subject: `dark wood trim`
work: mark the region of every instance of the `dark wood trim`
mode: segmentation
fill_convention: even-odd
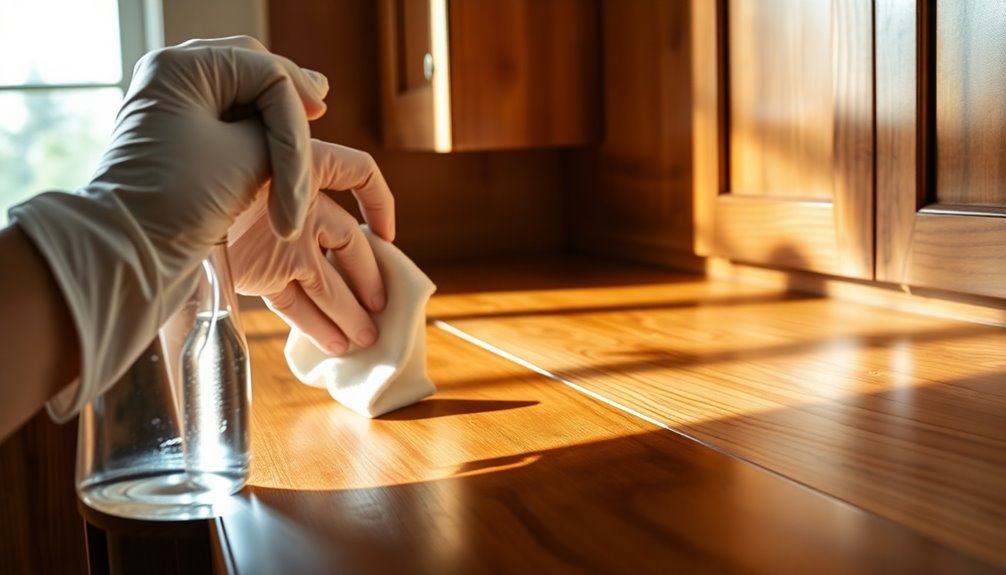
[[[731,151],[729,138],[730,118],[730,109],[728,102],[730,87],[729,69],[730,64],[729,49],[729,12],[727,8],[727,0],[716,0],[716,42],[717,46],[716,67],[719,88],[716,95],[717,116],[718,116],[717,142],[719,150],[719,179],[717,187],[717,195],[729,193],[730,173],[730,155]]]
[[[936,146],[936,75],[935,71],[936,57],[936,0],[919,0],[917,16],[917,68],[918,120],[917,131],[919,135],[917,142],[917,210],[937,201],[936,192],[936,173],[938,161]]]

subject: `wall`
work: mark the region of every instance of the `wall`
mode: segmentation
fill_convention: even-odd
[[[396,197],[398,245],[415,259],[424,261],[511,254],[559,252],[564,244],[561,156],[559,150],[448,154],[390,151],[381,146],[376,3],[369,0],[301,0],[288,2],[272,1],[268,9],[271,48],[305,66],[321,71],[330,78],[329,112],[312,126],[314,136],[366,150],[376,158]]]
[[[268,45],[267,0],[153,0],[154,4],[160,2],[164,32],[164,45],[173,45],[192,38],[210,38],[243,34],[253,36]]]
[[[701,268],[701,261],[693,255],[691,117],[689,0],[604,0],[602,7],[604,113],[605,138],[600,148],[570,152],[567,165],[570,181],[566,197],[573,243],[581,251],[685,268]]]
[[[396,196],[400,247],[420,261],[506,254],[553,253],[572,250],[687,267],[700,265],[692,253],[690,52],[688,0],[606,0],[602,1],[605,137],[603,145],[588,149],[449,154],[445,155],[387,150],[381,144],[376,1],[364,0],[272,0],[255,0],[244,9],[223,9],[241,4],[241,0],[211,0],[204,11],[199,0],[164,0],[166,41],[178,41],[187,36],[266,32],[273,50],[330,76],[331,85],[328,115],[313,124],[314,136],[367,150],[375,156]],[[336,194],[345,206],[353,207],[348,194]],[[257,16],[259,8],[265,9],[265,23]]]

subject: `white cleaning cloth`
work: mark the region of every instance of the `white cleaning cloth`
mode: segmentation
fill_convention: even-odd
[[[384,310],[373,316],[379,331],[378,341],[369,348],[350,347],[346,353],[337,357],[327,354],[296,329],[291,332],[286,345],[285,354],[289,367],[299,380],[314,387],[326,388],[334,399],[361,415],[375,417],[419,401],[435,392],[435,386],[428,377],[426,369],[425,322],[425,304],[436,288],[430,279],[397,247],[375,235],[367,226],[362,226],[376,258],[386,288],[387,302]]]

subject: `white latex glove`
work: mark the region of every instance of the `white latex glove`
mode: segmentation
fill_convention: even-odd
[[[342,355],[347,349],[350,341],[364,348],[373,344],[379,334],[369,312],[378,312],[385,307],[386,294],[373,252],[356,219],[325,194],[316,193],[312,199],[302,235],[296,241],[282,241],[270,233],[264,200],[260,199],[236,220],[228,235],[230,261],[236,290],[241,294],[262,296],[268,306],[289,324],[299,329],[321,348],[333,355]],[[394,239],[394,199],[384,178],[370,155],[356,149],[314,140],[312,144],[313,189],[352,190],[370,227],[382,238],[389,241]],[[326,250],[338,266],[338,271],[326,258]]]
[[[66,299],[81,343],[81,378],[47,404],[51,415],[62,422],[114,383],[147,346],[166,319],[177,310],[194,287],[198,267],[212,245],[223,238],[234,219],[252,203],[255,194],[272,175],[268,201],[273,228],[284,237],[297,236],[311,197],[309,119],[324,114],[327,79],[266,51],[260,43],[245,36],[226,39],[195,41],[150,53],[139,60],[114,128],[112,139],[91,182],[74,194],[47,192],[11,209],[10,217],[27,233],[49,264]],[[222,120],[238,117],[249,119],[231,122]]]

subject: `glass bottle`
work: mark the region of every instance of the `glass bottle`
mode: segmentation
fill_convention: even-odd
[[[232,494],[244,487],[249,471],[249,446],[250,375],[247,347],[240,322],[225,243],[217,244],[202,264],[197,287],[182,309],[167,322],[151,345],[111,389],[85,406],[80,415],[77,463],[77,491],[83,503],[107,514],[140,519],[180,520],[212,517],[224,512]]]
[[[195,316],[191,329],[181,349],[181,406],[184,459],[189,481],[211,492],[236,492],[245,484],[249,467],[249,433],[250,383],[247,347],[239,322],[238,311],[225,244],[217,246],[203,265],[204,279],[197,288]]]

